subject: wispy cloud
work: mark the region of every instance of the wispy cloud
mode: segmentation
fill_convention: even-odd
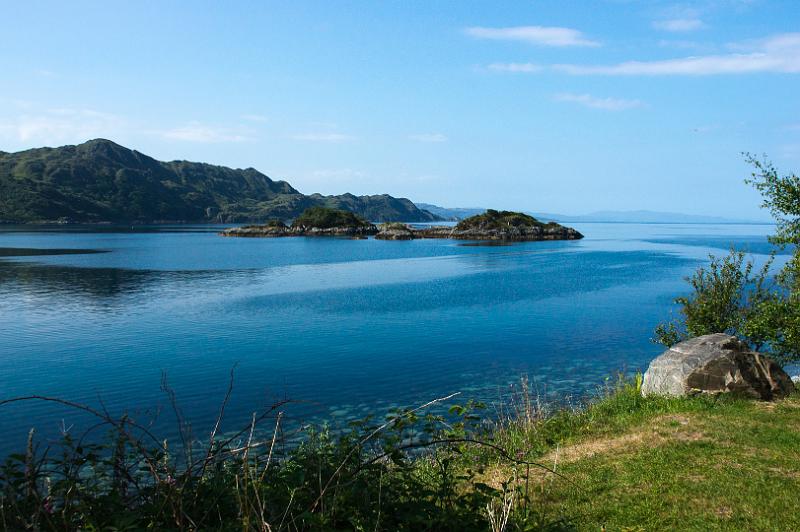
[[[660,30],[671,32],[690,32],[705,28],[705,24],[700,18],[675,18],[673,19],[661,20],[653,22],[653,27]]]
[[[255,139],[245,132],[228,128],[210,126],[197,122],[191,122],[186,125],[158,132],[159,135],[167,139],[189,142],[202,143],[230,143],[251,141]]]
[[[355,136],[340,133],[324,132],[322,133],[306,133],[293,135],[291,138],[295,140],[304,141],[320,142],[339,143],[355,140]]]
[[[620,111],[640,107],[644,104],[639,100],[633,100],[614,98],[609,97],[603,98],[594,96],[587,94],[559,93],[554,96],[554,101],[574,103],[590,108],[612,111]]]
[[[424,133],[420,134],[409,135],[409,139],[420,142],[431,143],[438,143],[445,142],[449,139],[447,136],[441,133]]]
[[[744,52],[715,55],[697,56],[667,60],[645,61],[631,61],[610,65],[582,65],[568,64],[554,65],[552,69],[574,75],[692,75],[696,76],[730,74],[762,73],[766,72],[779,73],[800,73],[800,33],[788,33],[773,36],[757,41],[732,45],[733,48]]]
[[[587,38],[579,31],[574,29],[561,27],[527,26],[518,26],[514,27],[468,27],[463,31],[469,36],[480,39],[515,41],[544,46],[559,47],[593,47],[600,46],[599,42]]]
[[[81,142],[96,137],[116,137],[125,127],[125,121],[120,117],[112,114],[84,108],[57,108],[34,111],[30,103],[20,107],[25,110],[18,116],[0,120],[0,135],[14,142],[33,143],[51,145],[61,143]]]
[[[543,66],[532,63],[493,63],[486,66],[489,70],[498,72],[521,73],[536,73],[543,70]]]

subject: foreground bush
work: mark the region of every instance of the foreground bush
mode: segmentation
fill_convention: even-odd
[[[782,364],[800,360],[800,246],[800,177],[793,174],[781,176],[772,164],[747,154],[747,161],[755,168],[750,179],[746,180],[763,195],[763,206],[771,211],[777,225],[777,233],[769,238],[776,246],[793,246],[793,256],[779,272],[771,272],[774,256],[756,272],[753,261],[746,261],[744,253],[733,250],[725,257],[711,257],[709,266],[700,268],[687,280],[691,286],[690,295],[676,299],[682,315],[682,321],[659,324],[655,331],[654,341],[670,346],[684,339],[712,333],[725,333],[735,335],[756,349],[768,352]]]
[[[56,447],[40,448],[32,431],[26,451],[9,457],[0,469],[0,527],[10,530],[453,530],[549,530],[600,529],[610,523],[613,529],[672,529],[684,522],[694,524],[683,529],[709,529],[729,518],[691,506],[710,499],[716,504],[752,498],[740,527],[766,529],[791,521],[794,491],[784,484],[800,484],[791,474],[793,455],[800,437],[784,430],[786,423],[800,423],[798,402],[768,410],[735,398],[680,398],[642,397],[640,376],[633,380],[611,380],[594,401],[579,405],[545,405],[525,382],[488,417],[479,415],[483,404],[452,405],[447,413],[433,414],[428,410],[453,396],[413,409],[394,412],[383,422],[355,421],[344,434],[321,428],[306,431],[300,443],[288,448],[282,440],[282,404],[254,415],[249,427],[223,438],[213,431],[205,446],[187,444],[174,451],[131,418],[111,419],[104,413],[92,411],[109,434],[100,444],[67,432]],[[763,468],[769,478],[730,472],[720,456],[735,456],[741,466]],[[700,462],[714,490],[685,481],[686,469]],[[692,501],[692,505],[664,506],[664,497]],[[769,505],[756,503],[763,489],[770,494]],[[786,477],[768,472],[787,470]],[[55,400],[33,397],[19,400]]]

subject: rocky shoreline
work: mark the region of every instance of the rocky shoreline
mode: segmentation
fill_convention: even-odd
[[[347,237],[356,238],[365,238],[368,236],[376,235],[379,231],[375,225],[371,225],[364,227],[346,226],[325,228],[317,227],[307,227],[303,226],[295,227],[279,227],[267,225],[249,225],[247,226],[237,227],[226,229],[220,232],[219,235],[227,237],[276,237],[325,236]]]
[[[514,212],[489,210],[485,213],[468,218],[453,226],[436,226],[416,228],[404,223],[391,222],[383,224],[379,227],[345,211],[338,211],[314,207],[306,212],[289,226],[276,219],[262,225],[250,225],[226,229],[218,234],[229,237],[281,237],[304,236],[331,236],[357,238],[364,238],[371,236],[381,240],[408,240],[429,238],[486,241],[507,241],[511,242],[553,240],[575,240],[583,238],[583,234],[572,228],[563,226],[555,222],[543,223],[528,215]]]
[[[413,228],[407,225],[405,229],[394,227],[382,229],[375,235],[375,239],[392,240],[437,239],[471,240],[492,241],[531,241],[554,240],[575,240],[582,239],[583,235],[573,228],[565,227],[554,223],[541,226],[521,227],[513,227],[505,229],[458,229],[458,227],[436,226],[421,228]]]

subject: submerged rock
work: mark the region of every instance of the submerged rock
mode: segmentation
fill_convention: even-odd
[[[795,387],[789,375],[775,362],[763,354],[748,350],[746,346],[734,336],[718,333],[698,337],[676,344],[652,361],[644,376],[642,387],[642,395],[654,394],[680,396],[702,393],[719,393],[732,392],[763,400],[771,400],[784,397],[793,392]]]

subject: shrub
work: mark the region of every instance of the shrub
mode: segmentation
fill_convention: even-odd
[[[292,227],[313,227],[322,228],[345,227],[366,227],[370,225],[367,221],[352,212],[316,206],[308,208],[298,217],[292,223]]]
[[[778,246],[795,245],[793,256],[786,265],[773,276],[770,270],[775,255],[755,274],[753,261],[745,261],[744,253],[732,250],[728,256],[720,258],[711,256],[709,266],[700,268],[688,279],[692,290],[688,296],[677,298],[683,321],[663,323],[656,327],[653,341],[670,346],[686,338],[712,333],[723,332],[737,336],[753,348],[767,351],[780,362],[785,363],[800,359],[800,251],[797,246],[800,241],[800,179],[795,175],[781,176],[770,162],[759,160],[746,153],[747,160],[755,170],[746,181],[760,191],[764,199],[763,206],[771,211],[778,225],[777,233],[769,239]]]
[[[526,214],[512,211],[497,211],[489,208],[485,213],[473,216],[460,221],[456,226],[456,230],[483,229],[502,229],[510,227],[529,226],[542,226],[544,224],[535,218]]]

